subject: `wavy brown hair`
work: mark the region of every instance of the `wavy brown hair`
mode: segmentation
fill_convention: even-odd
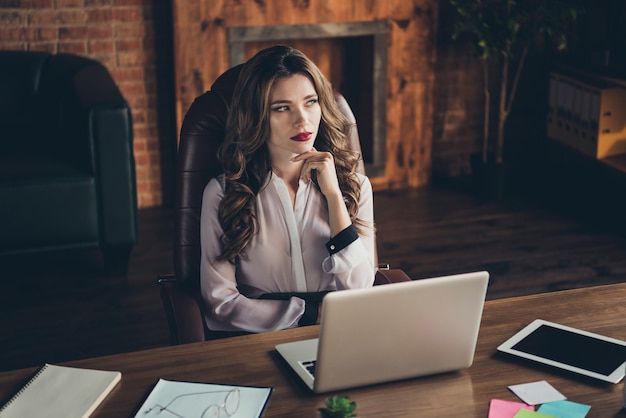
[[[350,124],[336,104],[332,87],[315,64],[298,50],[287,46],[275,46],[260,51],[243,66],[235,87],[226,126],[225,140],[218,151],[218,157],[224,170],[225,194],[219,206],[218,219],[223,230],[221,259],[233,262],[241,255],[257,231],[255,215],[256,196],[264,185],[271,168],[266,141],[270,134],[269,116],[270,112],[270,92],[277,79],[298,74],[308,77],[317,92],[322,115],[317,137],[314,146],[318,151],[329,152],[333,155],[339,184],[351,219],[359,228],[364,224],[357,219],[360,196],[360,185],[356,173],[360,155],[348,150],[346,134]]]

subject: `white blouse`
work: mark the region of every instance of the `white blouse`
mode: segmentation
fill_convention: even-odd
[[[210,330],[261,332],[296,327],[305,309],[305,300],[295,297],[285,301],[256,299],[266,293],[297,292],[312,292],[371,287],[375,276],[375,232],[370,228],[349,245],[331,256],[325,246],[330,238],[329,217],[325,198],[319,189],[311,182],[300,181],[293,208],[286,184],[277,175],[270,175],[268,180],[256,197],[256,216],[258,231],[235,265],[227,261],[218,261],[221,250],[220,238],[223,232],[218,220],[218,206],[224,195],[223,179],[212,179],[204,190],[201,217],[201,293],[206,305],[204,316]],[[373,226],[373,198],[371,185],[367,177],[360,175],[361,193],[358,217]]]

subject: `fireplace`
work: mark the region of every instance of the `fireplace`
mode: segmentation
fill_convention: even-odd
[[[364,162],[368,176],[384,176],[386,157],[386,102],[388,25],[386,21],[334,23],[234,27],[228,28],[227,33],[230,66],[244,62],[259,50],[274,44],[286,44],[301,50],[315,62],[337,90],[345,96],[356,117],[360,136]]]

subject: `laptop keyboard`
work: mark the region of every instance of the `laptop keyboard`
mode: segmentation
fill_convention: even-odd
[[[306,361],[300,362],[303,367],[307,370],[312,377],[315,377],[316,361],[317,360],[312,360],[310,361]]]

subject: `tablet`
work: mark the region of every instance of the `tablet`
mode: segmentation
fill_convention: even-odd
[[[517,333],[498,347],[498,351],[552,366],[611,383],[618,383],[625,375],[626,342],[597,334],[542,320],[537,319]]]

